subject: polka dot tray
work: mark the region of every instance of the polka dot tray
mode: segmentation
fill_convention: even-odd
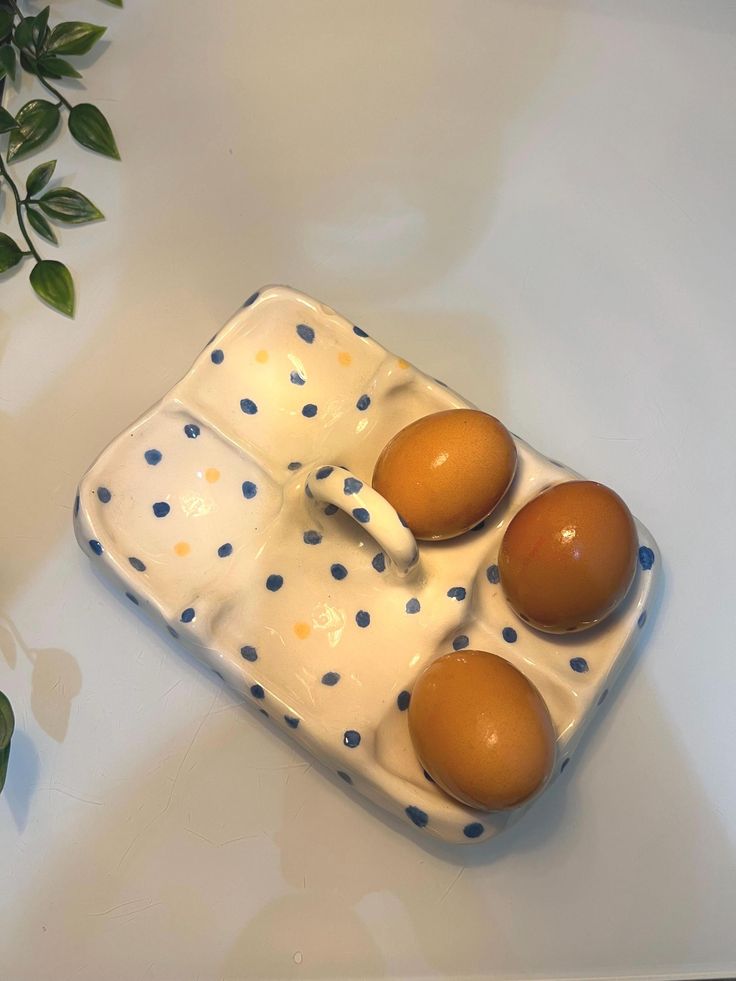
[[[481,814],[447,797],[422,770],[409,739],[407,712],[415,677],[436,655],[468,647],[495,651],[525,673],[545,697],[558,733],[554,779],[565,768],[638,638],[658,570],[658,549],[647,530],[637,522],[640,543],[638,577],[618,611],[598,628],[573,636],[544,635],[524,625],[505,602],[496,564],[499,544],[510,518],[544,487],[578,476],[516,439],[520,465],[510,492],[488,521],[447,543],[416,543],[389,504],[369,486],[374,465],[383,446],[401,427],[426,414],[470,403],[383,347],[333,310],[287,287],[268,287],[253,295],[208,345],[183,380],[106,448],[81,481],[74,511],[78,543],[130,603],[146,613],[340,779],[423,833],[454,842],[479,842],[496,834],[527,809]]]

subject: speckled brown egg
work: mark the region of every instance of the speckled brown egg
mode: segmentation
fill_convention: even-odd
[[[442,656],[427,667],[415,683],[409,708],[409,726],[414,748],[423,767],[443,790],[463,803],[482,810],[505,810],[523,803],[543,787],[551,772],[555,750],[555,731],[547,706],[536,687],[519,671],[503,658],[489,652],[465,650]]]
[[[396,434],[382,451],[374,469],[373,486],[398,512],[416,537],[421,540],[443,540],[462,534],[487,517],[505,494],[514,476],[517,456],[515,444],[509,432],[496,418],[478,410],[458,409],[438,412],[415,421]]]
[[[615,609],[630,588],[636,570],[637,534],[632,515],[624,502],[614,491],[599,483],[588,481],[569,481],[549,488],[524,506],[512,519],[502,541],[498,563],[501,582],[508,601],[521,618],[542,630],[557,632],[585,629],[599,622]]]

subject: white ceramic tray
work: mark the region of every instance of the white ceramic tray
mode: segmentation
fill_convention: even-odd
[[[558,734],[554,777],[565,767],[585,728],[634,646],[658,569],[657,545],[639,522],[639,566],[633,587],[615,615],[593,630],[568,636],[543,635],[522,623],[505,602],[495,563],[500,541],[509,519],[544,487],[578,476],[517,439],[519,467],[509,495],[483,526],[445,543],[416,543],[390,506],[369,487],[374,464],[385,443],[401,428],[427,413],[471,404],[384,348],[331,309],[287,287],[269,287],[253,295],[206,348],[186,377],[106,449],[83,478],[75,508],[75,529],[81,547],[128,599],[143,610],[348,784],[422,831],[456,842],[481,841],[497,833],[524,810],[487,814],[464,807],[437,789],[423,773],[409,739],[406,709],[416,674],[437,655],[467,646],[493,651],[509,660],[532,680],[547,701]]]

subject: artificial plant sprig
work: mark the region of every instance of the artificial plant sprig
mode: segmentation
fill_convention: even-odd
[[[62,224],[78,224],[101,220],[103,213],[81,192],[65,187],[45,189],[54,172],[56,160],[35,167],[26,180],[26,194],[22,195],[8,165],[42,147],[57,134],[64,112],[71,136],[84,147],[114,159],[120,158],[113,132],[103,113],[91,103],[72,103],[52,82],[64,78],[81,78],[81,74],[67,58],[88,54],[105,32],[105,27],[79,21],[62,22],[54,26],[49,25],[50,6],[33,16],[24,16],[16,0],[0,0],[0,96],[6,76],[15,79],[18,68],[34,76],[54,100],[35,98],[23,104],[14,115],[0,105],[0,138],[8,137],[4,156],[0,147],[0,181],[7,185],[14,200],[17,223],[25,248],[7,233],[0,233],[0,274],[18,266],[27,258],[34,260],[29,279],[35,292],[54,308],[73,317],[75,301],[74,286],[71,274],[62,262],[42,258],[31,232],[55,245],[58,237],[49,221]],[[122,6],[121,0],[109,0],[116,6]]]

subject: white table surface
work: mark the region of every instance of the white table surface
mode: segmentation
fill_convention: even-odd
[[[22,177],[39,160],[59,156],[58,174],[88,193],[109,216],[105,224],[64,231],[62,254],[79,282],[78,318],[70,323],[37,303],[22,273],[0,283],[1,613],[0,686],[14,701],[18,726],[0,810],[0,976],[4,979],[439,978],[725,976],[736,972],[736,821],[734,601],[736,368],[736,4],[724,2],[306,2],[128,3],[124,12],[87,0],[56,4],[63,15],[109,23],[110,48],[87,71],[88,90],[114,124],[124,158],[119,166],[82,151],[65,138],[15,169]],[[460,850],[433,844],[354,798],[128,608],[95,577],[72,537],[71,512],[76,480],[101,448],[182,374],[202,346],[247,295],[267,282],[287,282],[342,310],[386,344],[495,414],[540,449],[615,487],[656,536],[664,554],[664,587],[643,634],[640,653],[601,713],[575,763],[514,830],[486,845]]]

